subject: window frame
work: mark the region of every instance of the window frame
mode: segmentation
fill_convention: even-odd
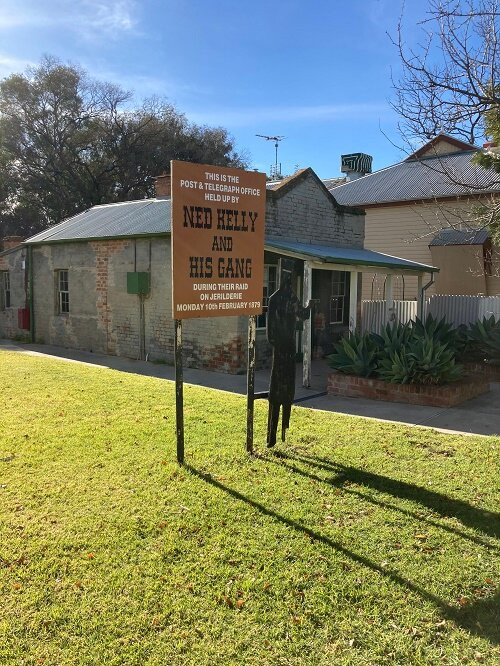
[[[66,315],[70,314],[69,280],[69,269],[60,269],[56,271],[57,308],[57,313],[60,315]]]
[[[1,284],[0,286],[1,290],[0,309],[5,310],[12,307],[12,295],[10,273],[9,269],[0,271],[1,279]]]
[[[344,324],[346,318],[345,313],[346,297],[348,293],[348,277],[349,273],[344,271],[331,271],[330,297],[329,298],[328,319],[329,325],[340,325]],[[335,306],[336,318],[335,321],[332,316],[332,305],[334,300],[337,302]],[[337,278],[341,275],[343,275],[343,281]],[[341,313],[341,318],[338,320],[339,312]],[[338,286],[336,290],[334,290],[334,285]],[[340,289],[341,285],[343,289]]]
[[[262,301],[262,305],[263,313],[256,316],[256,330],[266,330],[268,300],[270,296],[278,287],[278,264],[264,264],[263,294]],[[269,281],[269,273],[270,269],[274,269],[274,281]],[[274,285],[274,289],[270,292],[269,288],[270,285]]]

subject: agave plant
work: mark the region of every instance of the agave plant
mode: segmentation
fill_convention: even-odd
[[[482,321],[479,321],[469,327],[468,334],[469,343],[473,346],[479,348],[490,362],[495,365],[500,365],[500,321],[496,321],[494,314],[489,318],[484,317]]]
[[[458,380],[462,375],[462,368],[456,364],[454,350],[448,347],[447,345],[429,338],[422,338],[414,341],[408,354],[409,358],[414,362],[412,382],[419,384],[426,384],[435,385],[447,383]]]
[[[376,342],[371,335],[365,334],[352,334],[348,337],[342,338],[335,346],[335,352],[328,357],[329,364],[334,369],[343,373],[366,377],[372,376],[377,369],[379,357],[379,348]]]
[[[418,318],[413,323],[412,329],[413,337],[419,339],[427,338],[446,345],[450,348],[456,348],[457,344],[457,331],[452,324],[447,323],[444,317],[439,320],[435,318],[429,313],[424,321]]]
[[[414,377],[415,365],[414,361],[404,346],[399,350],[394,350],[386,356],[381,359],[378,369],[378,376],[382,379],[389,382],[403,384],[411,383]]]
[[[479,361],[484,358],[484,354],[479,347],[476,341],[471,338],[469,332],[469,328],[465,325],[460,325],[455,331],[455,344],[456,358],[463,362],[468,361]]]
[[[380,361],[378,373],[382,379],[396,383],[410,383],[430,385],[444,384],[458,380],[462,375],[462,368],[456,364],[454,350],[443,344],[426,337],[419,337],[413,339],[408,346],[395,351]]]
[[[403,324],[399,322],[395,322],[391,323],[387,323],[380,334],[372,334],[373,338],[384,353],[389,355],[406,347],[410,341],[412,334],[412,327],[408,324]]]

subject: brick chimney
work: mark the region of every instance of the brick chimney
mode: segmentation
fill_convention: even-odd
[[[24,239],[22,236],[13,235],[7,236],[0,240],[0,248],[3,250],[7,250],[16,247],[22,243]]]
[[[171,195],[171,178],[170,174],[163,174],[155,177],[155,184],[156,196],[157,198],[170,197]]]

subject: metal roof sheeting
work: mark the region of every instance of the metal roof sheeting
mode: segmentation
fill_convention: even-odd
[[[489,234],[487,229],[482,229],[477,231],[473,230],[458,230],[450,228],[448,229],[443,229],[438,232],[428,246],[472,245],[483,245],[489,239]]]
[[[431,272],[440,270],[434,267],[366,249],[360,249],[322,245],[314,245],[277,239],[266,239],[265,244],[266,250],[287,252],[319,261],[324,263],[328,263],[390,268],[398,270],[410,270],[420,272]]]
[[[353,206],[389,203],[401,201],[417,201],[437,198],[470,195],[500,191],[500,176],[495,172],[474,164],[470,161],[477,151],[460,152],[406,161],[391,166],[336,187],[331,192],[339,204]],[[467,183],[468,188],[460,184]]]
[[[32,244],[36,243],[122,237],[169,233],[171,229],[171,204],[170,199],[147,199],[138,201],[101,205],[95,206],[44,231],[28,239],[26,243]]]

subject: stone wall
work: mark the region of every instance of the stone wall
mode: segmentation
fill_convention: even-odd
[[[144,331],[144,355],[151,360],[173,363],[174,351],[174,328],[171,313],[171,283],[170,238],[156,237],[149,239],[112,240],[65,243],[38,246],[33,249],[36,280],[34,292],[35,318],[35,341],[45,343],[140,359],[142,331]],[[246,319],[235,317],[186,320],[183,325],[184,359],[186,366],[207,368],[232,373],[244,372],[246,365]],[[150,294],[144,297],[144,321],[141,320],[141,296],[127,293],[127,271],[150,271],[151,285]],[[58,312],[57,277],[58,270],[68,270],[70,311],[67,315]]]
[[[333,198],[311,171],[306,169],[302,178],[297,180],[292,187],[282,186],[287,190],[281,195],[280,188],[268,193],[266,216],[266,233],[270,237],[314,244],[326,244],[339,247],[363,248],[364,239],[364,214],[337,205]]]
[[[23,247],[4,252],[0,256],[0,271],[8,271],[10,276],[11,300],[10,307],[4,307],[4,304],[0,302],[0,337],[14,339],[29,340],[29,331],[23,330],[18,327],[18,309],[26,307],[27,303],[27,299],[25,286],[26,274],[26,251]]]

